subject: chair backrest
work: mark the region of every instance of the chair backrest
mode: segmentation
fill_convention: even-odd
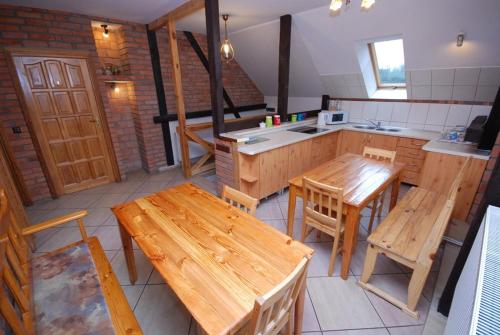
[[[396,155],[396,151],[393,151],[382,149],[370,147],[365,146],[363,150],[363,156],[369,158],[371,158],[379,160],[387,160],[393,163],[395,159]]]
[[[222,199],[232,205],[242,210],[251,215],[255,216],[258,202],[258,199],[251,197],[244,193],[234,189],[224,184],[222,194]]]
[[[447,198],[455,202],[457,196],[466,173],[469,169],[472,161],[471,157],[467,157],[467,158],[463,164],[453,182],[448,191]]]
[[[318,224],[335,229],[335,234],[340,233],[340,229],[342,224],[343,194],[343,189],[331,186],[317,182],[306,177],[303,177],[303,191],[304,213],[304,220],[310,225],[315,223]]]
[[[16,335],[27,334],[34,334],[32,306],[30,296],[29,268],[28,264],[30,255],[30,248],[28,242],[22,234],[10,207],[6,196],[4,190],[0,189],[0,226],[5,233],[0,238],[0,312],[11,331]]]
[[[252,318],[250,325],[249,334],[260,335],[266,335],[277,334],[287,323],[290,319],[291,311],[299,294],[305,279],[308,262],[308,258],[303,258],[296,268],[276,287],[268,293],[257,298],[255,302]]]

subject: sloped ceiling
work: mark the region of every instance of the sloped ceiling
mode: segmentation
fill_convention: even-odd
[[[350,7],[341,11],[339,15],[331,15],[327,5],[309,10],[293,15],[292,54],[290,81],[290,96],[319,96],[326,91],[318,78],[336,74],[361,74],[355,46],[360,42],[385,37],[402,36],[404,41],[406,68],[411,70],[459,67],[500,66],[500,39],[498,34],[500,27],[498,16],[500,12],[500,0],[484,0],[473,2],[466,0],[379,0],[370,11],[360,11],[360,0],[353,0]],[[266,95],[277,95],[278,50],[279,40],[279,21],[230,34],[236,49],[238,62],[249,74]],[[464,46],[460,48],[456,47],[456,36],[462,30],[466,36]]]

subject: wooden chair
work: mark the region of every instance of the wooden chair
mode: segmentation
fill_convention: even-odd
[[[292,330],[293,310],[298,296],[306,278],[308,259],[304,258],[292,272],[283,282],[268,293],[256,299],[248,334],[261,335],[273,335],[278,333],[285,328],[285,331],[281,334],[292,335]]]
[[[5,321],[3,325],[15,335],[33,335],[37,333],[35,307],[40,315],[40,305],[36,305],[34,300],[33,283],[35,279],[32,265],[36,262],[38,258],[31,259],[31,251],[27,239],[32,234],[73,221],[78,223],[83,240],[69,245],[40,257],[45,259],[53,257],[59,261],[68,256],[58,256],[83,244],[87,246],[93,260],[106,304],[115,334],[143,334],[115,275],[96,237],[87,237],[82,218],[87,215],[87,211],[80,211],[73,213],[35,225],[23,228],[19,227],[10,207],[4,191],[0,188],[0,250],[0,313]],[[62,269],[55,264],[48,267],[55,270]],[[43,308],[49,310],[55,307],[48,305]],[[64,300],[63,294],[60,301]]]
[[[343,200],[343,189],[323,184],[312,180],[303,176],[303,218],[301,240],[303,243],[309,232],[308,227],[314,228],[333,237],[334,239],[332,253],[330,259],[328,273],[330,277],[333,273],[336,256],[340,249],[340,241],[344,230],[342,210]]]
[[[391,151],[377,148],[369,147],[364,147],[363,152],[363,156],[369,158],[380,160],[387,160],[394,164],[396,155],[396,151]],[[384,190],[373,202],[372,204],[366,207],[371,209],[370,222],[369,220],[368,233],[371,234],[373,224],[376,213],[379,218],[381,216],[384,204],[384,200],[386,195],[386,190]]]
[[[413,317],[418,319],[417,305],[443,236],[451,216],[457,195],[466,171],[469,167],[470,159],[468,159],[457,175],[447,195],[415,187],[410,190],[368,238],[369,245],[367,251],[363,272],[359,284],[364,288],[378,295],[401,309]],[[413,273],[408,288],[407,302],[401,301],[368,282],[373,272],[378,254],[382,254],[412,269]]]
[[[258,199],[251,197],[244,193],[234,189],[224,184],[221,198],[225,201],[251,215],[255,216],[258,203],[259,203]]]

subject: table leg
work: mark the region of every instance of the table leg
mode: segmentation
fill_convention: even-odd
[[[345,227],[344,234],[344,242],[342,257],[341,277],[346,281],[349,274],[350,263],[357,238],[356,231],[357,233],[357,227],[356,227],[359,223],[360,213],[360,209],[356,207],[348,206],[347,210],[347,214]]]
[[[294,322],[294,334],[297,335],[302,334],[303,315],[305,299],[306,287],[306,280],[304,280],[302,284],[302,286],[297,298],[295,305]]]
[[[132,239],[130,235],[122,225],[118,223],[121,238],[123,247],[124,254],[129,274],[129,279],[131,284],[134,285],[137,280],[137,274],[135,260],[132,243]]]
[[[392,184],[391,197],[390,206],[390,210],[392,210],[396,205],[398,198],[401,180],[399,175],[393,182]]]
[[[288,212],[288,219],[287,234],[293,239],[294,218],[295,215],[296,201],[297,194],[296,187],[292,185],[290,185],[289,190]]]

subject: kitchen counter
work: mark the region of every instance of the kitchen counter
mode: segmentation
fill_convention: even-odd
[[[309,134],[287,131],[287,129],[303,126],[316,126],[316,119],[312,119],[293,123],[288,122],[276,127],[262,129],[256,128],[240,131],[230,132],[221,134],[221,137],[238,142],[244,142],[250,139],[259,138],[264,138],[268,140],[252,144],[241,144],[238,148],[238,152],[248,155],[254,155],[292,144],[342,130],[347,130],[370,133],[381,135],[404,137],[413,138],[424,140],[433,140],[440,137],[440,133],[435,131],[419,130],[405,128],[401,128],[401,132],[395,132],[379,131],[375,130],[354,128],[357,123],[351,123],[336,125],[320,126],[328,131],[313,134]]]
[[[437,140],[433,140],[424,145],[422,149],[429,152],[434,152],[441,153],[458,156],[471,156],[475,158],[483,160],[487,160],[490,158],[489,151],[478,150],[475,144],[459,143],[449,142],[445,142]]]

